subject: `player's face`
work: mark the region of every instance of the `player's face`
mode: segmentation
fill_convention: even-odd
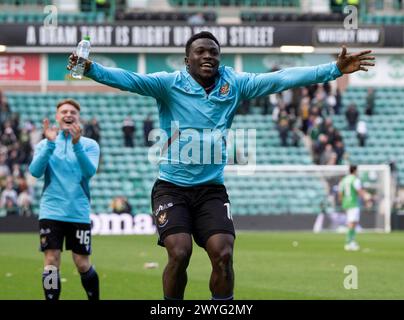
[[[80,115],[79,111],[72,105],[67,103],[62,105],[58,108],[56,115],[56,120],[58,123],[61,130],[65,130],[66,131],[70,129],[73,123],[79,124],[80,122]]]
[[[189,73],[197,79],[205,80],[214,79],[217,73],[220,62],[220,50],[217,44],[211,39],[202,38],[194,41],[191,45],[189,52],[189,56],[185,58],[185,62],[188,68]]]

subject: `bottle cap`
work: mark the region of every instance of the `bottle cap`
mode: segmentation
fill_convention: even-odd
[[[84,40],[88,40],[89,42],[90,38],[87,34],[86,36],[83,37]]]

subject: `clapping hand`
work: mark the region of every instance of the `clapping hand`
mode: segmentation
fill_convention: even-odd
[[[71,134],[72,138],[72,143],[75,144],[78,142],[81,136],[81,128],[79,124],[75,123],[73,123],[69,129],[69,133]]]
[[[59,130],[60,129],[53,125],[51,128],[50,125],[49,118],[48,120],[47,118],[43,120],[43,133],[47,140],[48,139],[50,141],[55,141],[59,131]]]

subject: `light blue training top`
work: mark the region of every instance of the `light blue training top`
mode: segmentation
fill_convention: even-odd
[[[96,173],[99,161],[100,151],[98,143],[94,140],[84,137],[80,137],[80,141],[73,145],[70,133],[67,138],[62,130],[58,135],[54,142],[44,139],[36,145],[33,159],[29,167],[30,173],[37,178],[44,176],[44,185],[40,205],[40,212],[39,219],[49,219],[67,222],[90,223],[90,193],[89,182],[92,176]]]
[[[225,143],[221,147],[222,158],[219,164],[215,160],[210,163],[200,160],[207,151],[201,149],[205,145],[210,145],[212,158],[214,144],[222,138],[215,138],[213,134],[201,134],[208,129],[221,132],[225,136],[232,123],[237,107],[241,101],[282,91],[290,88],[303,86],[330,81],[342,75],[335,62],[311,67],[295,67],[269,73],[237,73],[231,67],[220,66],[214,88],[208,95],[200,84],[185,70],[171,73],[161,72],[150,74],[140,74],[117,68],[106,68],[94,61],[85,76],[99,82],[123,90],[128,91],[155,98],[158,106],[160,127],[169,139],[168,144],[168,151],[163,148],[159,165],[159,178],[180,186],[191,186],[207,184],[224,184],[224,169],[227,159]],[[203,151],[190,159],[184,156],[183,149],[192,139],[199,140],[189,133],[189,129],[193,129],[200,133],[198,148]],[[175,130],[171,127],[172,121],[176,121]],[[194,148],[191,153],[197,154]]]

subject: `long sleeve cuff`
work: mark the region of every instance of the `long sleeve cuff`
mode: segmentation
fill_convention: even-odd
[[[75,144],[73,144],[73,149],[76,154],[79,153],[83,153],[84,151],[83,147],[80,141],[80,140]]]
[[[333,78],[337,78],[343,75],[343,74],[338,67],[336,62],[332,62],[333,66],[331,73],[333,77]]]
[[[56,145],[55,141],[53,141],[47,140],[46,147],[48,151],[52,151],[53,152],[56,147]]]
[[[93,61],[92,61],[90,65],[89,69],[84,75],[89,78],[94,79],[92,78],[97,78],[97,65],[96,67],[97,63]]]

